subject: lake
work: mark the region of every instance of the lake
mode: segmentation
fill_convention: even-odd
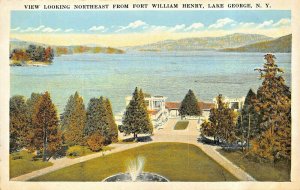
[[[189,89],[192,89],[200,100],[211,102],[219,93],[231,98],[245,96],[250,88],[257,90],[262,81],[259,78],[259,73],[253,69],[263,66],[262,65],[265,61],[263,58],[264,53],[242,53],[220,52],[129,52],[125,54],[78,54],[55,57],[53,65],[44,67],[10,67],[11,77],[11,95],[22,95],[29,97],[32,92],[40,92],[49,91],[53,101],[58,108],[59,112],[62,112],[70,95],[78,91],[83,98],[86,106],[90,98],[94,97],[105,96],[111,100],[114,112],[117,113],[125,109],[125,96],[131,95],[136,86],[142,88],[144,92],[150,93],[152,95],[162,95],[168,97],[167,101],[181,101]],[[289,87],[291,83],[291,53],[276,53],[276,63],[285,70],[284,76]]]

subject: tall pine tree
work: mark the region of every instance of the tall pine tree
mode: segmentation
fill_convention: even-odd
[[[61,132],[59,129],[59,121],[55,105],[52,103],[49,92],[45,92],[39,99],[37,103],[35,104],[34,108],[33,117],[34,143],[36,150],[42,150],[43,162],[49,160],[54,153],[61,148],[62,141],[61,136]]]
[[[190,89],[181,103],[180,107],[179,112],[181,116],[200,116],[202,111],[198,105],[198,101],[193,91],[191,90]]]
[[[257,69],[260,73],[261,79],[263,79],[262,86],[260,86],[257,92],[257,98],[258,100],[255,106],[255,111],[259,113],[258,120],[258,124],[262,133],[256,137],[252,142],[252,153],[253,153],[269,160],[275,160],[283,158],[287,159],[291,159],[291,94],[290,90],[288,86],[286,86],[284,78],[279,74],[284,72],[278,66],[274,60],[275,56],[271,54],[267,54],[264,58],[265,58],[266,62],[263,66],[263,68]]]
[[[122,131],[126,134],[132,134],[134,135],[134,139],[137,140],[138,134],[152,134],[153,130],[153,126],[150,119],[145,103],[144,96],[142,90],[139,91],[137,87],[136,87],[131,100],[128,105],[124,114],[123,125],[123,127]]]
[[[250,143],[249,145],[250,140],[256,137],[260,132],[260,128],[257,123],[258,123],[258,115],[256,111],[255,110],[255,105],[257,101],[257,97],[255,93],[252,89],[250,89],[247,94],[243,107],[240,114],[238,126],[237,132],[238,130],[238,135],[243,143],[246,142],[248,148],[249,150]]]
[[[25,97],[21,96],[14,96],[10,98],[10,129],[10,152],[12,152],[17,151],[26,146],[26,137],[28,132],[29,120],[27,113],[27,105],[25,99]]]
[[[110,141],[113,142],[117,142],[118,140],[118,128],[116,123],[115,120],[113,113],[111,104],[109,99],[107,98],[106,97],[104,104],[105,102],[107,114],[107,118],[108,122],[109,130]]]
[[[35,107],[42,95],[41,93],[32,93],[29,99],[28,98],[26,102],[27,106],[27,117],[29,118],[28,131],[26,137],[26,147],[29,151],[33,151],[37,150],[35,146],[39,146],[39,141],[36,141],[35,134],[35,126],[33,121],[34,117],[34,115]]]
[[[64,137],[66,144],[71,145],[69,146],[78,145],[82,145],[85,143],[84,138],[84,130],[86,123],[86,114],[85,107],[83,102],[83,98],[76,92],[75,94],[70,96],[70,97],[63,113],[62,116],[61,126],[63,130]]]
[[[225,103],[222,95],[220,94],[216,99],[217,103],[216,107],[211,109],[210,111],[209,122],[204,122],[202,125],[203,129],[201,129],[202,134],[205,135],[211,135],[214,137],[215,141],[220,142],[231,143],[237,139],[235,135],[236,129],[235,130],[237,119],[237,113],[234,112],[234,110],[230,109],[226,103]]]
[[[117,141],[118,137],[117,128],[114,118],[111,105],[109,99],[105,98],[101,96],[100,98],[92,98],[88,106],[87,113],[87,120],[85,129],[85,133],[88,137],[96,133],[97,133],[102,136],[105,140],[105,144],[109,144],[113,142]]]

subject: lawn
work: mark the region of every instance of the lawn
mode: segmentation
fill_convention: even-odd
[[[185,130],[187,127],[189,123],[189,121],[178,121],[175,126],[174,129],[175,130]]]
[[[69,158],[75,158],[85,156],[91,154],[96,153],[98,152],[94,152],[90,150],[87,146],[82,146],[77,145],[69,147],[66,153],[66,156]],[[104,146],[101,151],[106,151],[111,150],[114,148],[109,146]]]
[[[150,143],[152,144],[145,145],[117,153],[111,154],[67,167],[42,176],[32,179],[32,181],[101,181],[111,175],[122,172],[126,172],[128,161],[135,158],[142,155],[145,159],[145,164],[144,171],[149,172],[154,172],[162,175],[173,181],[236,181],[237,179],[213,160],[209,157],[196,146],[194,145],[182,143]]]
[[[234,152],[222,150],[218,151],[223,155],[242,169],[244,170],[252,176],[257,180],[260,181],[290,181],[290,171],[291,167],[290,162],[279,162],[274,165],[275,164],[267,163],[262,163],[256,162],[247,158],[243,156],[242,152],[236,151]]]
[[[52,163],[48,162],[44,162],[40,160],[34,161],[32,159],[34,155],[25,151],[21,151],[19,152],[18,152],[10,154],[9,160],[10,170],[10,178],[12,178],[37,170],[53,165]]]

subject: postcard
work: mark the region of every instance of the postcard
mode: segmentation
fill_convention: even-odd
[[[13,1],[1,1],[1,55],[2,59],[1,68],[1,188],[6,189],[83,189],[128,189],[180,189],[184,188],[201,189],[295,189],[299,188],[299,170],[297,145],[299,141],[299,107],[298,66],[299,56],[297,51],[299,38],[296,2],[239,1],[119,1]]]

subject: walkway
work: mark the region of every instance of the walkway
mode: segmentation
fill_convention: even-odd
[[[254,181],[256,180],[244,171],[235,165],[217,151],[218,147],[206,145],[196,141],[199,136],[199,130],[197,130],[197,120],[190,120],[188,127],[184,130],[172,130],[178,119],[169,119],[169,121],[165,124],[163,129],[158,130],[154,130],[154,134],[152,137],[153,141],[149,142],[130,143],[124,144],[120,144],[118,143],[110,145],[115,148],[109,151],[101,152],[89,155],[74,159],[67,158],[67,157],[55,160],[50,161],[54,163],[52,166],[13,178],[10,180],[17,181],[26,181],[31,179],[63,168],[69,166],[95,158],[114,153],[126,150],[140,146],[146,144],[158,142],[178,142],[189,143],[197,146],[205,152],[209,156],[212,158],[241,181]]]

